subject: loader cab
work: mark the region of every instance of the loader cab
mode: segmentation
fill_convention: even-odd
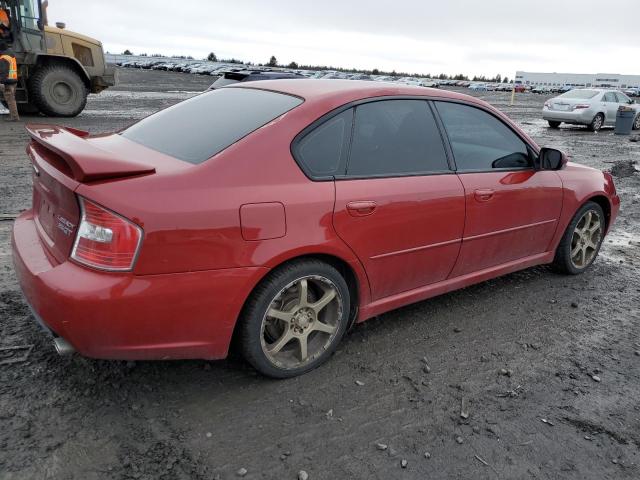
[[[46,52],[46,45],[44,37],[44,33],[43,8],[41,0],[0,0],[0,10],[4,11],[8,17],[9,21],[9,38],[4,39],[10,46],[20,62],[28,52]]]

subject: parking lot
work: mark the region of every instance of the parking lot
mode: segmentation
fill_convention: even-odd
[[[551,130],[540,114],[546,95],[518,94],[514,107],[509,105],[511,93],[459,90],[482,98],[504,111],[541,145],[565,150],[578,163],[612,171],[622,203],[619,217],[594,266],[582,276],[562,277],[543,267],[529,269],[391,312],[353,328],[329,363],[301,377],[277,382],[259,376],[235,355],[227,361],[112,362],[57,356],[49,339],[34,322],[21,296],[12,267],[10,248],[11,217],[31,205],[31,169],[24,152],[28,137],[21,124],[3,125],[0,131],[0,347],[32,346],[25,361],[0,365],[0,479],[229,479],[234,478],[295,479],[304,470],[310,479],[468,478],[635,479],[640,477],[640,176],[634,165],[640,164],[640,144],[606,129],[594,134],[579,126]],[[97,133],[110,132],[205,89],[214,78],[173,72],[120,69],[120,85],[90,98],[86,110],[75,119],[33,118],[25,121],[59,123]]]

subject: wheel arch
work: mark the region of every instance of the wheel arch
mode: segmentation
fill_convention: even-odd
[[[269,277],[273,271],[295,262],[306,260],[319,260],[332,266],[342,275],[346,282],[351,296],[351,306],[347,331],[357,322],[360,303],[364,297],[366,300],[368,292],[368,282],[364,285],[358,274],[352,264],[340,256],[333,253],[319,252],[301,254],[289,257],[272,266],[257,280],[244,300],[241,308],[235,322],[230,344],[230,351],[238,351],[241,322],[239,321],[242,316],[248,302],[256,288]]]
[[[54,65],[61,65],[69,67],[78,74],[83,81],[88,90],[91,86],[90,76],[87,71],[77,59],[71,57],[48,54],[42,54],[37,56],[35,68],[39,68]]]

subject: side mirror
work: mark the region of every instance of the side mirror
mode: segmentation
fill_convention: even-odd
[[[636,103],[635,100],[631,99],[627,102],[630,104],[634,104]]]
[[[550,148],[541,148],[536,164],[537,170],[561,170],[565,166],[568,161],[567,156],[562,152],[556,149]]]

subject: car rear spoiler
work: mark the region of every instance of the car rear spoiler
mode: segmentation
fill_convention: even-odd
[[[90,133],[69,127],[62,127],[54,125],[38,124],[30,124],[25,127],[33,141],[59,157],[67,164],[72,173],[74,179],[80,182],[87,182],[132,176],[136,175],[154,173],[155,167],[120,157],[116,154],[102,149],[86,140]]]

